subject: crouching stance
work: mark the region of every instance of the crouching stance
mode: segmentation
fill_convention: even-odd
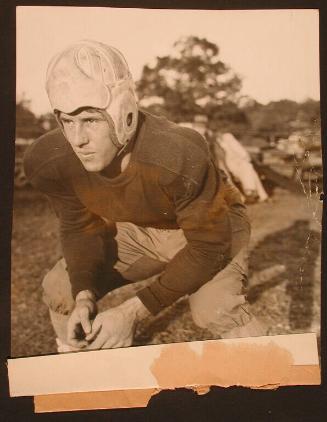
[[[25,159],[25,171],[33,186],[48,196],[59,220],[63,257],[46,276],[43,283],[45,301],[49,307],[51,320],[63,351],[67,347],[92,349],[127,346],[132,344],[136,324],[145,317],[156,314],[183,296],[188,295],[193,319],[197,325],[208,328],[221,337],[238,337],[262,334],[261,328],[249,311],[245,296],[247,265],[247,247],[250,230],[245,210],[238,191],[228,183],[212,162],[206,143],[199,133],[138,109],[133,82],[126,61],[118,50],[94,41],[82,41],[66,49],[54,57],[48,67],[46,88],[59,128],[39,138],[28,150]],[[107,293],[128,283],[133,283],[148,279],[148,284],[137,290],[135,296],[115,307],[98,313],[96,302]]]

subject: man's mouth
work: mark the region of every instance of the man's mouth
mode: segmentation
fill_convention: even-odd
[[[92,157],[95,153],[94,152],[86,151],[84,152],[78,152],[78,156],[79,155],[84,158],[88,158]]]

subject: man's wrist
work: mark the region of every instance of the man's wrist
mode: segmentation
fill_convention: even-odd
[[[150,311],[147,309],[140,299],[136,296],[132,298],[125,301],[121,306],[128,312],[132,313],[134,316],[136,322],[138,322],[146,318],[151,315]]]
[[[96,302],[96,298],[94,293],[90,290],[82,290],[84,291],[80,291],[76,296],[75,300],[76,304],[79,300],[91,300],[92,302]]]

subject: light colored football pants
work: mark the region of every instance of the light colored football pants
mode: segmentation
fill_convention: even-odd
[[[203,328],[207,328],[220,338],[246,337],[264,335],[263,329],[256,319],[250,312],[245,296],[248,265],[248,244],[250,232],[249,224],[244,219],[241,212],[237,210],[229,214],[232,227],[232,252],[233,260],[211,280],[206,283],[189,297],[190,309],[195,324]],[[116,223],[117,232],[115,238],[118,248],[117,252],[118,258],[114,267],[127,281],[134,282],[144,280],[161,273],[167,264],[179,250],[185,246],[186,241],[182,230],[165,230],[139,227],[131,223]],[[43,281],[44,299],[50,310],[50,315],[53,326],[58,338],[64,342],[66,341],[66,327],[69,316],[74,307],[74,302],[71,291],[71,286],[65,262],[62,258],[45,277]]]

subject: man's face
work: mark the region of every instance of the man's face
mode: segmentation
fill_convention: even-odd
[[[104,116],[98,111],[94,109],[89,109],[76,113],[70,114],[60,113],[60,119],[63,125],[65,135],[69,143],[87,171],[92,172],[98,172],[102,170],[110,164],[117,154],[118,149],[112,141],[114,135],[113,130]]]

